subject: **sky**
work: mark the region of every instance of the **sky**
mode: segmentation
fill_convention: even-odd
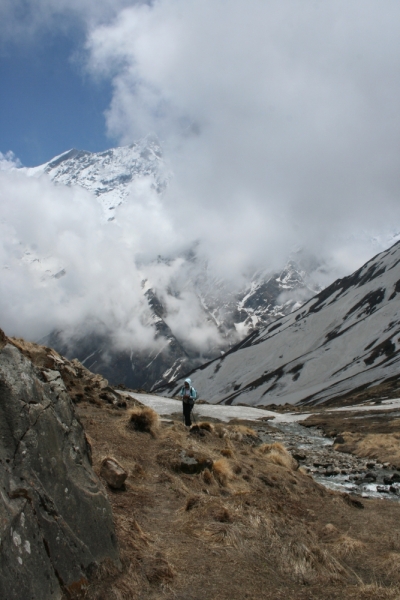
[[[279,268],[294,249],[302,248],[325,264],[330,277],[348,274],[381,249],[400,231],[400,112],[400,6],[397,0],[247,0],[155,0],[149,3],[126,0],[8,0],[0,0],[0,164],[35,166],[72,147],[98,152],[111,146],[129,144],[150,133],[155,133],[162,143],[165,160],[173,175],[154,224],[156,229],[167,223],[169,249],[184,235],[197,240],[199,252],[217,273],[241,284],[244,274],[255,268]],[[0,220],[13,230],[17,240],[30,229],[16,210],[11,224],[9,204],[26,193],[25,184],[11,169],[5,169]],[[48,184],[42,181],[29,201],[38,244],[50,227],[60,232],[62,225],[55,210],[45,216],[41,197],[50,194]],[[90,241],[104,235],[101,222],[88,211],[97,224],[77,233],[87,249]],[[9,288],[8,297],[17,297],[23,279]],[[89,309],[76,301],[76,322]],[[135,258],[130,255],[125,266],[134,269]],[[58,200],[61,214],[68,201]],[[2,254],[7,258],[11,250],[3,245]],[[115,248],[116,255],[125,256],[125,250]],[[120,289],[115,281],[108,279],[109,286]],[[75,281],[74,292],[79,298],[79,286]],[[132,237],[137,225],[131,221]],[[78,225],[68,222],[71,232]],[[63,257],[72,261],[69,250]]]

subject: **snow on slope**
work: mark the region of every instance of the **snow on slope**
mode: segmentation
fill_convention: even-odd
[[[21,169],[29,176],[38,177],[45,174],[56,183],[70,186],[77,185],[93,193],[101,203],[107,220],[112,220],[115,216],[115,210],[127,197],[131,189],[131,184],[141,178],[146,178],[151,182],[151,186],[159,193],[165,189],[169,176],[163,161],[161,147],[156,137],[150,135],[129,146],[114,148],[97,153],[72,149],[37,167]]]
[[[355,388],[381,382],[389,378],[398,376],[400,363],[400,241],[388,250],[374,257],[352,275],[336,281],[305,304],[295,312],[252,334],[234,349],[218,359],[199,368],[190,375],[202,398],[214,403],[261,405],[292,403],[319,403],[331,397],[345,393]],[[176,394],[177,384],[171,390],[171,395]]]

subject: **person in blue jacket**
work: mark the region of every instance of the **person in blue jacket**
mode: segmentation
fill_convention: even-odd
[[[189,427],[191,426],[191,412],[193,408],[195,401],[197,397],[197,393],[195,389],[191,384],[191,378],[186,378],[183,387],[181,388],[180,395],[182,397],[183,405],[183,413],[185,425]]]

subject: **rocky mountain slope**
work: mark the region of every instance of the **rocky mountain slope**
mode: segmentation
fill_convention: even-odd
[[[292,314],[276,321],[271,325],[254,332],[224,356],[194,371],[191,376],[202,397],[213,403],[243,403],[254,405],[301,403],[316,404],[346,393],[364,389],[399,377],[400,343],[400,242],[372,259],[350,276],[338,280],[314,297]],[[171,394],[177,393],[178,385],[171,385]]]
[[[119,553],[111,509],[104,487],[92,469],[90,447],[81,424],[76,416],[74,406],[58,370],[54,370],[55,353],[39,368],[27,357],[27,348],[21,351],[22,341],[18,344],[7,338],[0,329],[0,558],[1,562],[0,597],[9,600],[51,600],[76,597],[87,589],[89,580],[104,561],[119,566]]]

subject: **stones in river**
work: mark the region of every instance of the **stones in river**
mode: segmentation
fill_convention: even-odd
[[[400,482],[400,474],[396,472],[396,473],[393,474],[389,476],[385,476],[383,479],[384,483],[387,485],[391,485],[391,484]]]
[[[300,450],[293,450],[292,453],[293,458],[298,461],[302,461],[306,460],[307,457],[306,453]]]

